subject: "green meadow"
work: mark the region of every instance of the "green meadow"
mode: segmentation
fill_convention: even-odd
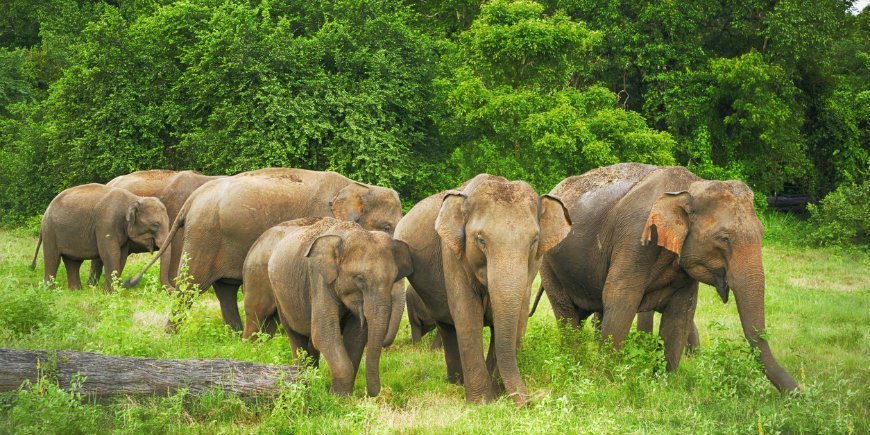
[[[794,396],[783,396],[766,380],[752,351],[743,339],[735,303],[722,304],[713,288],[702,286],[696,320],[703,345],[697,353],[684,357],[677,373],[665,372],[662,345],[656,336],[633,332],[622,351],[599,351],[595,330],[589,324],[581,331],[561,331],[545,301],[531,320],[520,356],[520,369],[533,397],[529,406],[517,408],[506,397],[487,405],[466,405],[462,387],[446,383],[443,353],[430,350],[432,334],[412,345],[406,318],[395,344],[384,353],[381,364],[383,390],[377,398],[366,398],[363,375],[358,377],[353,397],[339,398],[328,393],[329,371],[325,363],[302,374],[305,382],[289,383],[276,396],[249,400],[217,391],[198,396],[181,391],[166,397],[120,397],[98,403],[77,392],[60,390],[49,378],[0,396],[0,433],[90,433],[112,431],[136,433],[287,433],[291,432],[514,433],[676,433],[866,433],[870,428],[870,371],[867,363],[870,352],[870,267],[870,255],[862,250],[807,248],[788,236],[804,224],[794,219],[771,214],[763,219],[767,227],[764,251],[767,280],[766,307],[768,332],[774,353],[803,389]],[[117,355],[164,358],[226,358],[272,364],[292,364],[290,349],[285,335],[247,343],[223,324],[216,298],[210,292],[200,296],[177,334],[169,335],[162,330],[172,302],[152,269],[139,287],[105,294],[99,286],[77,291],[41,284],[41,256],[36,272],[28,269],[36,239],[31,230],[0,230],[0,348],[68,349]],[[128,264],[125,276],[140,269],[149,256],[141,254]],[[66,282],[63,271],[57,281]]]

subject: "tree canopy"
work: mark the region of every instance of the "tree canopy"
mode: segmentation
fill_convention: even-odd
[[[75,184],[104,181],[135,170],[153,168],[195,169],[212,174],[229,174],[270,165],[336,170],[354,179],[396,188],[407,204],[484,171],[528,181],[544,193],[564,177],[621,161],[685,165],[704,177],[745,179],[758,193],[770,195],[790,190],[808,193],[817,199],[845,183],[864,184],[870,167],[870,97],[868,13],[851,10],[850,0],[774,0],[673,2],[624,0],[480,1],[333,0],[312,2],[268,0],[76,0],[12,0],[0,17],[0,221],[13,222],[41,212],[57,191]]]

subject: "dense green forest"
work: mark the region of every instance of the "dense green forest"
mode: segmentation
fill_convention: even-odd
[[[352,178],[397,188],[407,205],[483,171],[526,180],[544,193],[564,177],[621,160],[685,165],[703,177],[744,179],[762,196],[797,191],[822,202],[814,210],[819,242],[867,241],[870,153],[870,17],[846,0],[702,0],[691,2],[621,0],[471,1],[332,0],[327,1],[229,0],[10,0],[0,14],[0,221],[13,225],[41,212],[55,194],[73,184],[104,181],[135,170],[150,168],[190,168],[211,174],[228,174],[272,165],[336,170]]]

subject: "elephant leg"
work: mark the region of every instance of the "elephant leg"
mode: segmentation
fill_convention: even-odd
[[[96,286],[97,285],[102,274],[103,268],[103,263],[99,258],[91,260],[88,281],[88,285]]]
[[[166,331],[170,333],[174,332],[186,314],[191,308],[197,296],[212,286],[216,279],[211,265],[213,258],[204,256],[198,256],[190,260],[188,272],[190,276],[190,288],[186,291],[176,291],[172,292],[174,299],[170,317],[166,325]]]
[[[691,328],[689,332],[688,342],[687,344],[686,351],[688,354],[692,354],[697,351],[700,347],[700,341],[698,331],[693,319],[691,323]]]
[[[120,272],[122,253],[120,247],[113,243],[107,241],[100,244],[98,241],[99,255],[104,265],[105,278],[104,281],[104,291],[110,294],[113,290],[112,283],[114,277],[120,277]]]
[[[654,311],[647,311],[645,312],[641,312],[637,314],[637,331],[643,331],[649,333],[653,333],[654,323]]]
[[[439,323],[437,325],[438,332],[441,336],[445,354],[445,359],[447,370],[447,375],[449,382],[456,384],[462,384],[464,381],[463,377],[462,366],[456,334],[455,328],[451,325]]]
[[[466,401],[470,403],[486,403],[493,399],[492,392],[491,379],[487,370],[483,353],[482,334],[484,312],[482,301],[467,292],[453,292],[454,299],[448,300],[455,326],[459,353],[463,371],[463,378],[466,391]]]
[[[220,281],[213,283],[214,290],[220,303],[223,318],[224,322],[228,325],[235,331],[241,331],[243,328],[239,311],[237,298],[239,286],[238,284],[230,284]]]
[[[680,359],[688,340],[693,324],[694,313],[696,308],[698,284],[695,282],[686,288],[677,291],[670,299],[667,306],[663,312],[659,333],[664,342],[667,370],[674,371],[679,365]]]
[[[418,323],[412,319],[409,323],[411,330],[411,342],[414,343],[420,341],[423,335],[422,330],[422,326]]]
[[[616,279],[608,275],[603,294],[603,302],[604,306],[603,319],[601,326],[601,342],[611,340],[614,348],[620,348],[631,327],[643,297],[644,278],[640,276],[636,277],[621,277]]]
[[[80,272],[80,268],[83,261],[72,259],[66,256],[62,256],[63,261],[67,276],[68,286],[71,289],[77,290],[81,289]]]
[[[61,262],[61,257],[57,249],[54,244],[49,242],[48,238],[46,236],[43,247],[44,265],[44,281],[47,283],[55,279]]]
[[[273,335],[277,327],[276,321],[277,311],[277,305],[270,289],[255,288],[256,282],[245,282],[244,307],[246,315],[243,339],[249,339],[256,340],[255,332],[260,331]]]
[[[343,342],[349,358],[353,366],[353,372],[355,377],[358,372],[360,363],[363,353],[363,351],[367,344],[368,330],[367,325],[361,328],[359,318],[351,314],[343,318],[342,335]],[[377,344],[373,343],[368,346],[374,346]]]
[[[443,347],[442,336],[439,330],[436,329],[435,336],[431,345],[430,349],[436,350],[434,349],[439,349]]]
[[[582,320],[578,314],[578,309],[570,298],[568,293],[548,264],[545,261],[540,268],[541,284],[543,287],[552,308],[558,324],[576,328],[580,328]]]
[[[183,231],[179,231],[171,243],[170,258],[168,266],[167,276],[169,281],[168,286],[173,287],[175,286],[175,280],[178,275],[184,246],[184,238]],[[161,262],[161,269],[165,265]]]

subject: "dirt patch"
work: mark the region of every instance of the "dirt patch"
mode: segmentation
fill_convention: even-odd
[[[164,326],[168,318],[165,313],[159,313],[155,311],[143,311],[133,313],[133,322],[144,329],[153,330],[158,330]]]

